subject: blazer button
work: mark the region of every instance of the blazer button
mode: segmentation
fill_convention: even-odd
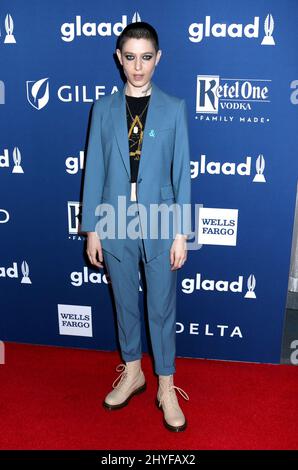
[[[138,183],[141,183],[142,182],[142,178],[141,177],[138,181]]]

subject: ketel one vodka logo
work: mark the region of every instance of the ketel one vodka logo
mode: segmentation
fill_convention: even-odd
[[[44,78],[37,81],[26,81],[27,99],[30,104],[36,109],[39,110],[43,108],[48,103],[49,99],[49,85],[48,78]]]
[[[221,111],[250,111],[257,104],[261,104],[270,102],[269,95],[269,84],[271,80],[260,79],[222,78],[216,75],[197,75],[197,82],[196,107],[196,113],[204,113],[217,114]]]
[[[80,202],[74,201],[69,201],[67,202],[68,222],[68,229],[69,235],[77,235],[78,233],[79,225],[79,221],[78,217],[80,216],[81,206]]]
[[[205,16],[205,23],[192,23],[189,27],[189,40],[194,43],[201,43],[204,38],[228,38],[236,39],[240,38],[255,39],[260,37],[260,17],[256,16],[255,15],[253,23],[249,23],[245,24],[241,23],[214,23],[211,18],[211,16]],[[276,45],[273,37],[274,23],[272,15],[268,14],[265,19],[264,24],[264,34],[261,45]]]
[[[16,42],[15,37],[13,33],[14,27],[14,25],[13,20],[10,14],[7,14],[5,18],[5,29],[6,33],[4,41],[4,43],[11,44],[17,43]],[[0,37],[1,35],[1,30],[0,32]]]

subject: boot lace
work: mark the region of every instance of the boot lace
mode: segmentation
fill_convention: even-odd
[[[127,365],[126,365],[122,363],[117,365],[116,370],[117,372],[121,372],[117,378],[115,380],[112,385],[113,388],[119,388],[127,376]],[[117,381],[119,381],[118,385],[117,382]]]
[[[164,396],[168,390],[170,392],[169,395],[173,404],[176,404],[177,402],[177,398],[175,392],[175,388],[185,400],[189,400],[189,397],[187,393],[181,388],[174,385],[170,385],[167,389],[162,392],[159,399],[159,407],[164,401]]]

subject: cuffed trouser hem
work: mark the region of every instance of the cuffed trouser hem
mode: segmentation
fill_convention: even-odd
[[[123,355],[122,353],[122,357],[125,362],[129,362],[137,360],[142,359],[142,356],[138,355],[132,356]]]
[[[171,367],[173,368],[156,368],[155,371],[157,375],[171,375],[175,373],[176,371],[175,367]]]

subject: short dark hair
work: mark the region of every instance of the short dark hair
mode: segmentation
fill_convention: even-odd
[[[120,49],[121,53],[124,44],[128,39],[133,38],[139,39],[142,38],[150,40],[155,48],[156,52],[159,50],[159,41],[157,33],[153,26],[146,22],[134,22],[127,25],[121,33],[117,40],[117,44],[116,48]]]

